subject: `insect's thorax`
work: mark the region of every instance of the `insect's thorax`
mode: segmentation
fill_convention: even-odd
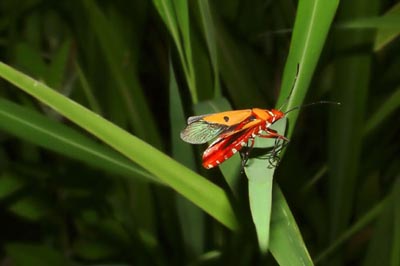
[[[271,124],[284,117],[285,115],[282,111],[275,109],[268,110],[268,109],[253,108],[252,110],[254,115],[258,117],[260,119],[268,122]]]

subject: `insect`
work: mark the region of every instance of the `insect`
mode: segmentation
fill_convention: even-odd
[[[339,104],[341,103],[326,101],[321,101],[295,107],[283,113],[281,110],[283,106],[279,109],[264,109],[256,108],[241,110],[223,112],[189,117],[187,121],[187,126],[181,131],[180,138],[186,142],[193,144],[202,144],[215,139],[204,152],[202,158],[202,164],[207,169],[215,167],[231,157],[239,151],[242,156],[242,166],[244,167],[248,158],[249,152],[253,147],[255,137],[268,138],[274,138],[275,140],[282,140],[284,144],[280,144],[276,141],[275,145],[272,151],[272,162],[276,159],[279,152],[290,140],[284,136],[279,134],[271,128],[272,124],[286,116],[286,114],[294,110],[313,105],[322,103]],[[297,71],[293,85],[290,93],[284,104],[287,103],[294,88],[299,70],[299,65],[297,65]],[[244,147],[248,147],[248,152],[240,152]]]
[[[244,147],[251,149],[254,145],[254,137],[279,139],[288,142],[289,140],[269,127],[275,122],[285,117],[285,113],[276,109],[267,110],[269,109],[252,108],[254,109],[249,109],[232,111],[189,117],[187,121],[188,125],[181,133],[181,138],[186,142],[193,144],[202,144],[216,138],[203,153],[203,166],[207,169],[212,168],[222,163],[238,152]],[[245,158],[248,154],[243,154]]]

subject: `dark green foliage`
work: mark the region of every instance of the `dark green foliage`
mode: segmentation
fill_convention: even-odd
[[[399,265],[400,261],[400,157],[400,125],[398,121],[400,101],[400,41],[400,4],[389,0],[356,0],[266,1],[222,0],[84,1],[1,0],[0,8],[0,265],[315,265]],[[290,139],[277,168],[268,168],[268,154],[275,142],[258,142],[244,170],[238,154],[222,164],[220,169],[203,170],[200,161],[205,145],[189,145],[178,137],[189,116],[251,107],[288,109],[319,100],[339,101],[341,105],[318,105],[292,112],[287,116],[286,135]],[[286,101],[294,83],[297,64],[300,68],[290,99]]]

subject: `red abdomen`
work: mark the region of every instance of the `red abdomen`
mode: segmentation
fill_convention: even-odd
[[[206,149],[203,154],[203,166],[207,169],[213,168],[228,159],[243,148],[243,146],[246,146],[249,138],[254,137],[259,131],[259,127],[254,128],[256,129],[252,128],[245,131],[240,131],[227,137],[219,138]]]

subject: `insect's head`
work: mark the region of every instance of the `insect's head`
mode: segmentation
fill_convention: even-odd
[[[279,110],[275,109],[270,109],[272,110],[268,110],[269,115],[271,116],[270,121],[271,124],[279,120],[284,117],[285,117],[285,113]]]

